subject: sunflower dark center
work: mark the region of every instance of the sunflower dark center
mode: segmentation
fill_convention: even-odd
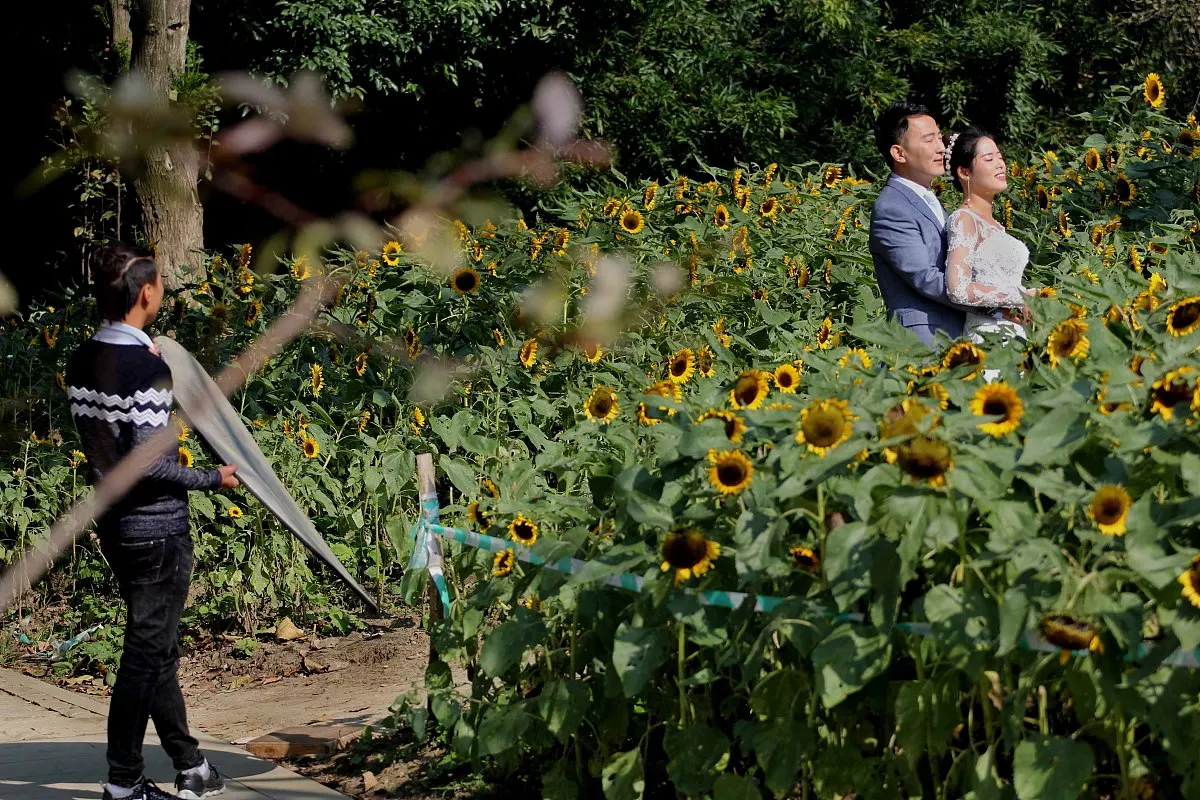
[[[472,272],[466,271],[458,274],[455,278],[455,284],[458,289],[468,292],[474,290],[477,284],[477,278]]]
[[[1193,327],[1200,319],[1200,301],[1193,301],[1184,303],[1177,307],[1171,314],[1171,322],[1174,328],[1178,330],[1183,330]]]
[[[737,419],[731,416],[724,420],[725,435],[731,440],[737,435]]]
[[[1011,411],[1008,402],[1003,398],[997,397],[987,398],[983,405],[983,411],[985,416],[1003,416],[1006,420]]]
[[[1097,521],[1103,524],[1110,524],[1119,520],[1124,510],[1124,505],[1120,498],[1114,497],[1102,498],[1097,504],[1096,515]]]
[[[899,454],[899,461],[903,469],[912,476],[925,479],[930,479],[938,477],[945,473],[950,465],[950,456],[949,449],[944,445],[938,442],[925,439],[917,439],[901,448]]]
[[[612,397],[606,393],[602,393],[593,400],[592,407],[593,415],[604,417],[612,410]]]
[[[803,430],[806,440],[817,447],[828,447],[837,443],[845,429],[845,419],[839,412],[831,410],[811,412],[803,425]]]
[[[1079,332],[1072,326],[1061,330],[1059,334],[1056,338],[1055,351],[1058,355],[1068,355],[1073,351],[1079,343]]]
[[[513,528],[513,534],[516,539],[523,541],[529,541],[536,535],[534,530],[532,524],[523,521],[515,524]]]
[[[790,372],[784,371],[777,376],[777,381],[781,387],[790,387],[793,383],[793,378]]]
[[[1186,382],[1177,379],[1157,390],[1156,391],[1156,400],[1162,405],[1166,407],[1172,407],[1191,398],[1191,388]]]
[[[758,381],[753,378],[742,378],[739,381],[735,390],[735,396],[740,404],[744,405],[748,405],[758,398]]]
[[[1130,199],[1132,186],[1127,179],[1120,178],[1116,181],[1115,190],[1118,198],[1124,201]]]
[[[682,377],[686,372],[689,365],[689,359],[682,357],[673,360],[670,367],[671,374],[675,377]]]
[[[736,486],[741,484],[746,479],[746,472],[744,466],[739,463],[730,461],[721,463],[717,465],[717,477],[720,484],[726,486]]]
[[[679,534],[672,534],[668,536],[663,549],[664,558],[674,569],[689,569],[694,567],[706,558],[708,551],[707,542],[703,535],[695,532],[690,532]]]

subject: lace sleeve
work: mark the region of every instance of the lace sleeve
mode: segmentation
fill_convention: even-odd
[[[984,237],[980,222],[967,213],[958,210],[951,217],[947,226],[947,295],[952,302],[964,306],[997,308],[1023,305],[1023,298],[1020,291],[972,280],[975,275],[971,266],[971,258],[982,242]]]

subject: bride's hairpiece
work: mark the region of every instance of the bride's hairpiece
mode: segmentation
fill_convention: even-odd
[[[943,161],[945,174],[952,177],[951,164],[953,149],[960,134],[956,133],[950,136],[944,152]]]

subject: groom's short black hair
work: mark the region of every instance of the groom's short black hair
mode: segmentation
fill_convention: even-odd
[[[876,123],[874,132],[877,148],[890,169],[894,164],[890,151],[893,145],[897,144],[907,131],[909,126],[909,118],[915,116],[933,116],[926,106],[906,100],[893,102],[880,116]]]

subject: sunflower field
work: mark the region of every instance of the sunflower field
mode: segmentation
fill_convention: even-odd
[[[543,217],[447,220],[436,244],[400,235],[379,253],[331,252],[321,266],[303,257],[255,272],[249,245],[211,256],[210,279],[164,310],[159,323],[214,369],[261,331],[321,269],[347,281],[318,330],[274,358],[235,400],[268,457],[345,564],[383,597],[416,599],[425,576],[405,571],[417,509],[414,453],[435,452],[443,522],[508,540],[500,554],[445,543],[452,608],[430,627],[438,652],[421,697],[400,699],[395,712],[420,737],[439,737],[462,761],[541,777],[544,797],[885,798],[1200,798],[1200,672],[1172,659],[1200,648],[1200,123],[1168,117],[1160,84],[1118,90],[1088,121],[1095,133],[1077,146],[1015,160],[996,216],[1033,252],[1026,283],[1038,287],[1027,343],[944,341],[936,352],[884,318],[867,245],[871,204],[882,180],[836,164],[750,166],[629,184],[620,197],[580,193]],[[69,296],[3,325],[6,449],[0,563],[42,534],[84,484],[60,375],[72,349],[91,332],[89,303]],[[189,612],[195,623],[252,625],[282,609],[346,626],[345,597],[252,499],[194,495],[199,595]],[[93,544],[84,542],[43,593],[112,592]],[[522,562],[525,554],[588,562],[571,576]],[[749,599],[720,606],[700,592],[743,592]],[[618,574],[640,578],[641,592],[604,585]],[[179,458],[208,464],[202,449],[185,438]],[[466,664],[469,684],[455,684],[448,663]]]

